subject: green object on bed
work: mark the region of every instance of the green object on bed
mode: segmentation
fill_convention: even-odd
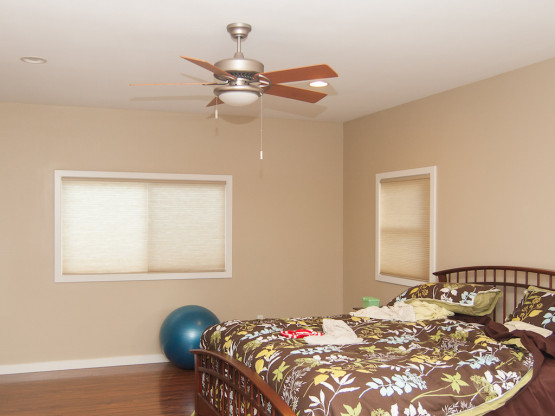
[[[374,306],[379,307],[380,305],[380,299],[373,297],[362,297],[362,304],[363,308]]]

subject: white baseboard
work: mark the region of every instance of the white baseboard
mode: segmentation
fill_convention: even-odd
[[[125,356],[78,360],[54,361],[7,365],[0,365],[0,375],[7,374],[12,374],[38,372],[62,370],[79,369],[105,367],[128,365],[149,364],[153,363],[168,362],[168,359],[162,354],[145,355]]]

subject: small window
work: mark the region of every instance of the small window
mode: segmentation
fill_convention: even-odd
[[[422,281],[430,281],[435,270],[435,224],[436,167],[423,168],[376,174],[377,213],[376,280],[398,284],[412,286]]]
[[[68,171],[56,170],[55,175],[55,282],[148,280],[206,278],[231,278],[231,205],[232,177],[227,175],[194,175]]]

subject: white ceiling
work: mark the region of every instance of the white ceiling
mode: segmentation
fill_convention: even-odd
[[[338,72],[339,78],[330,79],[330,85],[323,90],[330,95],[315,105],[272,96],[263,96],[264,116],[335,121],[345,121],[521,67],[555,57],[555,0],[281,0],[272,2],[244,0],[237,2],[217,0],[0,0],[0,101],[200,113],[210,117],[213,110],[204,106],[213,98],[211,86],[174,86],[130,87],[128,83],[213,81],[208,71],[178,57],[184,55],[212,62],[232,57],[236,46],[226,30],[227,23],[244,22],[252,24],[253,30],[243,45],[244,56],[263,62],[266,71],[326,63]],[[244,108],[220,107],[220,114],[259,115],[260,105],[254,104]],[[22,56],[39,56],[49,60],[45,65],[29,65],[19,61]],[[288,85],[307,87],[302,82]]]

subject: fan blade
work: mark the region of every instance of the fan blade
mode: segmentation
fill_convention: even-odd
[[[236,79],[236,77],[206,61],[198,59],[182,56],[181,55],[182,58],[191,62],[203,68],[208,70],[214,74],[216,74],[231,78],[232,79]]]
[[[217,104],[220,105],[225,103],[217,97],[214,97],[206,107],[208,107],[213,106]]]
[[[310,80],[316,79],[337,77],[338,75],[328,64],[324,64],[310,66],[267,72],[260,74],[270,79],[271,82],[276,84],[281,83]]]
[[[311,103],[315,103],[324,98],[327,94],[315,91],[302,89],[294,87],[276,84],[272,84],[269,88],[265,90],[264,94],[279,96],[285,98],[293,99],[297,100]]]
[[[129,86],[166,86],[185,85],[220,85],[217,83],[145,83],[143,84],[129,84]]]

